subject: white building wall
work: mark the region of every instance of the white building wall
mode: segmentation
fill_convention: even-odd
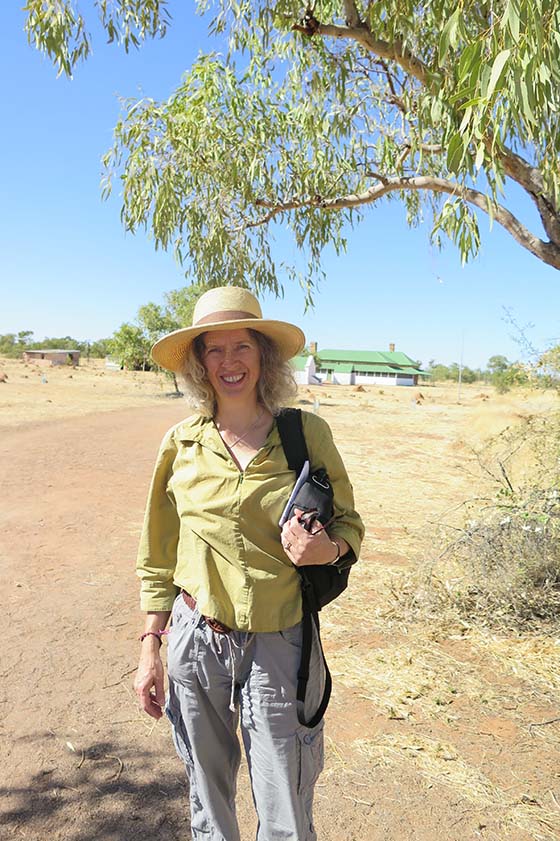
[[[414,386],[414,379],[412,376],[408,377],[401,376],[397,378],[396,374],[388,374],[386,377],[379,374],[375,374],[372,376],[356,373],[355,376],[355,383],[365,385],[402,386]]]
[[[340,384],[345,385],[354,384],[355,380],[355,374],[352,372],[343,373],[339,372],[333,372],[332,380],[333,384]]]
[[[357,373],[355,376],[355,380],[356,384],[369,385],[379,385],[394,386],[397,384],[395,375],[382,376],[378,374],[371,376]]]

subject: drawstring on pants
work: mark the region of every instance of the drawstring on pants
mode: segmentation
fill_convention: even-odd
[[[235,669],[235,660],[233,650],[234,644],[240,651],[242,646],[238,646],[231,638],[229,633],[226,637],[229,646],[230,658],[231,687],[229,708],[231,712],[235,712],[235,705],[234,701],[235,691],[235,680],[236,676]]]
[[[244,656],[246,648],[233,639],[231,633],[225,634],[212,630],[212,637],[211,645],[216,656],[223,654],[222,641],[225,637],[227,641],[229,652],[231,683],[230,699],[229,708],[232,713],[236,711],[235,702],[236,670],[234,648],[240,652],[241,659]],[[251,644],[255,636],[251,634],[247,644]]]

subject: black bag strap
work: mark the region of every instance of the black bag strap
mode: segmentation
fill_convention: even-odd
[[[304,434],[303,427],[301,410],[294,408],[284,408],[277,416],[276,421],[283,448],[288,464],[289,469],[294,470],[297,476],[301,471],[305,462],[309,460],[309,456]]]
[[[318,613],[304,612],[302,622],[302,651],[300,665],[298,673],[297,696],[297,715],[299,723],[308,728],[313,728],[321,721],[328,706],[330,699],[332,687],[332,680],[322,645]],[[313,640],[313,623],[316,627],[318,643],[325,672],[325,685],[322,698],[316,712],[308,721],[305,717],[305,699],[308,680]]]
[[[318,612],[310,608],[305,597],[307,581],[304,568],[299,570],[302,580],[303,607],[302,630],[302,648],[297,687],[297,715],[299,723],[308,728],[313,728],[321,721],[328,706],[332,687],[332,680],[322,645]],[[304,434],[301,409],[285,408],[276,416],[277,426],[289,469],[296,471],[296,477],[301,471],[305,462],[310,460]],[[313,624],[315,624],[320,651],[325,673],[325,685],[322,698],[317,710],[308,721],[305,717],[305,700],[308,681],[313,641]]]

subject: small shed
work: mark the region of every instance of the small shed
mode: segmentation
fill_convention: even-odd
[[[40,349],[38,350],[27,350],[23,352],[23,360],[27,362],[32,362],[45,366],[68,365],[75,367],[79,365],[80,355],[81,351],[73,349]]]

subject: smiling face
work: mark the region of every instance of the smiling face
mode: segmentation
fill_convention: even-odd
[[[222,401],[241,400],[257,400],[257,386],[260,374],[260,350],[257,342],[246,328],[233,330],[209,331],[203,335],[204,345],[202,360],[207,373],[208,379],[214,390],[218,404]]]

